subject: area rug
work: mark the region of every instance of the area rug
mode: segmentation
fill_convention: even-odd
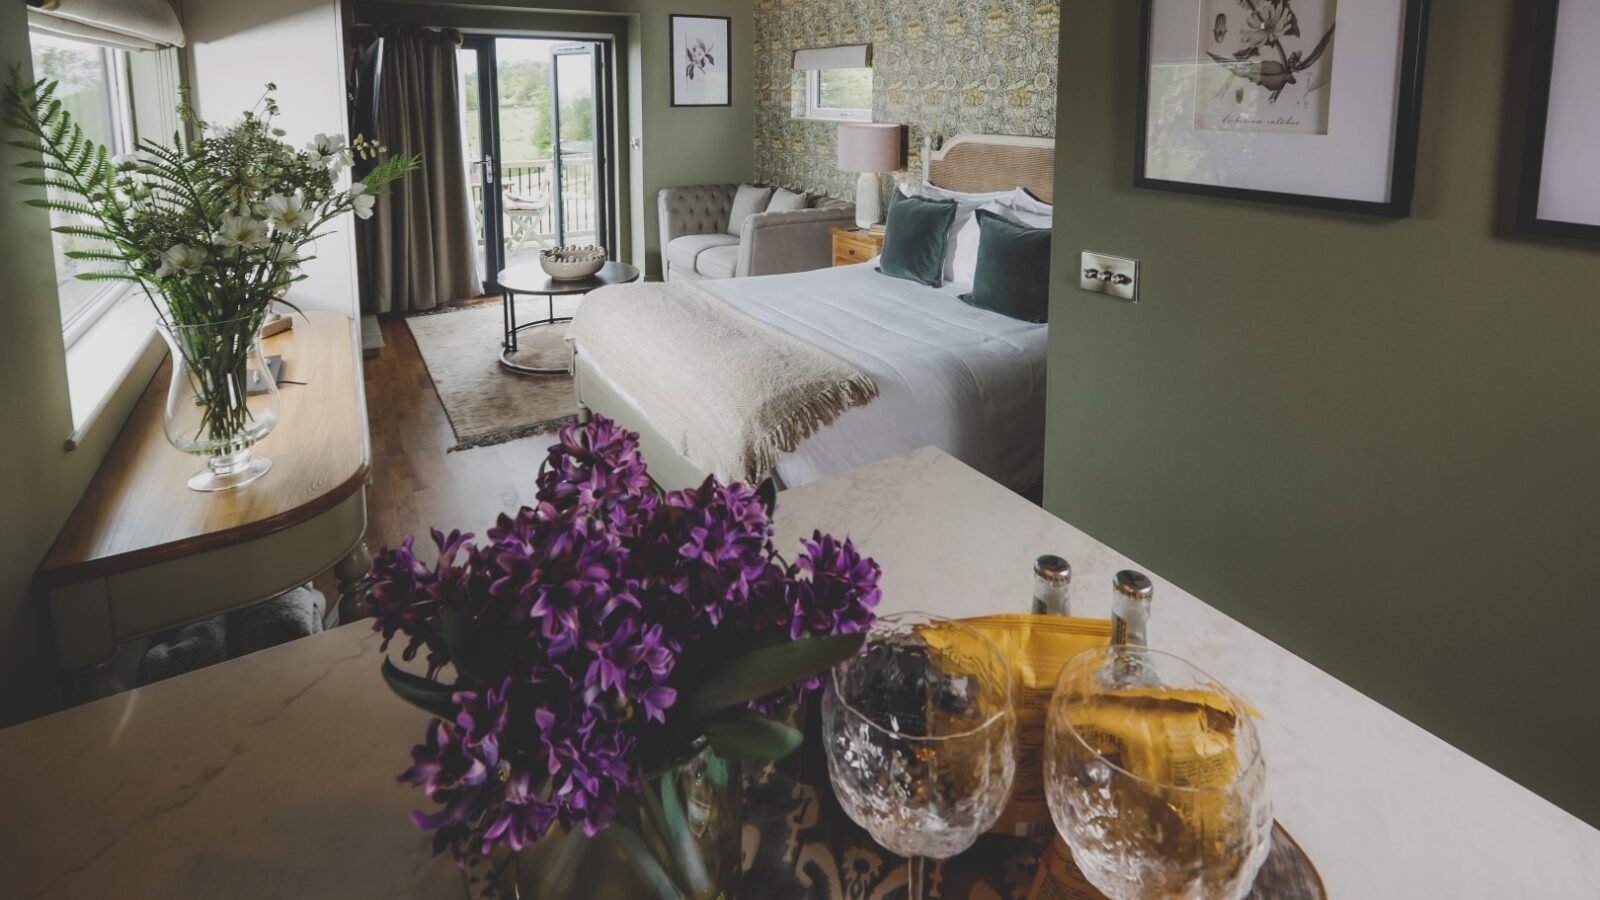
[[[516,374],[498,364],[503,327],[503,314],[499,302],[459,308],[448,307],[432,313],[410,316],[406,320],[457,439],[451,451],[486,446],[551,431],[576,419],[577,411],[572,376]],[[513,361],[526,365],[566,368],[571,355],[563,339],[566,326],[562,324],[522,333]]]

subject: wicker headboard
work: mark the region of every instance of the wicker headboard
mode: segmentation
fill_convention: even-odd
[[[925,138],[922,153],[923,177],[932,184],[951,190],[966,192],[1004,191],[1021,185],[1044,202],[1052,202],[1055,159],[1054,139],[1049,138],[1003,135],[962,134],[948,139],[938,151],[933,150]]]

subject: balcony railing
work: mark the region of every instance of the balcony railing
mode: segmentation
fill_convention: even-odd
[[[504,161],[500,167],[500,188],[504,210],[502,230],[508,257],[555,245],[556,239],[556,205],[553,201],[552,185],[554,169],[553,159]],[[562,200],[566,243],[594,242],[596,231],[596,164],[592,153],[562,155]],[[481,163],[470,163],[469,182],[472,186],[478,237],[482,241],[483,184]]]

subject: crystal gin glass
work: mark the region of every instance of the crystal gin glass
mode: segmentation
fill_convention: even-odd
[[[1054,822],[1086,878],[1112,900],[1238,900],[1247,894],[1270,849],[1272,817],[1258,738],[1246,705],[1204,672],[1175,656],[1137,646],[1115,646],[1083,652],[1068,662],[1061,671],[1046,723],[1045,789]]]
[[[970,847],[996,821],[1009,799],[1015,768],[1015,723],[1011,711],[1011,676],[1007,662],[997,648],[979,632],[953,621],[919,613],[882,617],[869,635],[861,654],[837,666],[829,675],[822,701],[823,732],[832,786],[843,810],[881,846],[910,860],[908,891],[910,900],[922,898],[925,859],[947,859]]]

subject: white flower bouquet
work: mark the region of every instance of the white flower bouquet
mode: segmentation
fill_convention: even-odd
[[[348,147],[343,138],[320,135],[302,149],[291,146],[274,120],[279,112],[271,83],[257,105],[230,125],[215,127],[199,119],[186,101],[178,109],[195,137],[174,134],[170,147],[143,139],[135,152],[115,156],[87,138],[55,95],[57,85],[45,79],[28,85],[15,78],[6,91],[7,118],[23,138],[13,143],[40,155],[20,164],[32,172],[20,182],[46,188],[45,196],[25,201],[71,217],[53,230],[92,242],[67,256],[104,263],[103,268],[78,274],[81,279],[127,281],[138,285],[155,307],[175,355],[174,384],[181,361],[202,413],[183,427],[194,434],[167,433],[177,447],[202,455],[233,458],[266,432],[244,397],[251,392],[250,355],[259,355],[257,332],[269,309],[302,274],[308,247],[336,217],[349,212],[366,219],[388,184],[419,167],[420,157],[384,156],[384,147],[358,136]],[[358,160],[374,162],[368,172],[345,187],[346,173]]]

